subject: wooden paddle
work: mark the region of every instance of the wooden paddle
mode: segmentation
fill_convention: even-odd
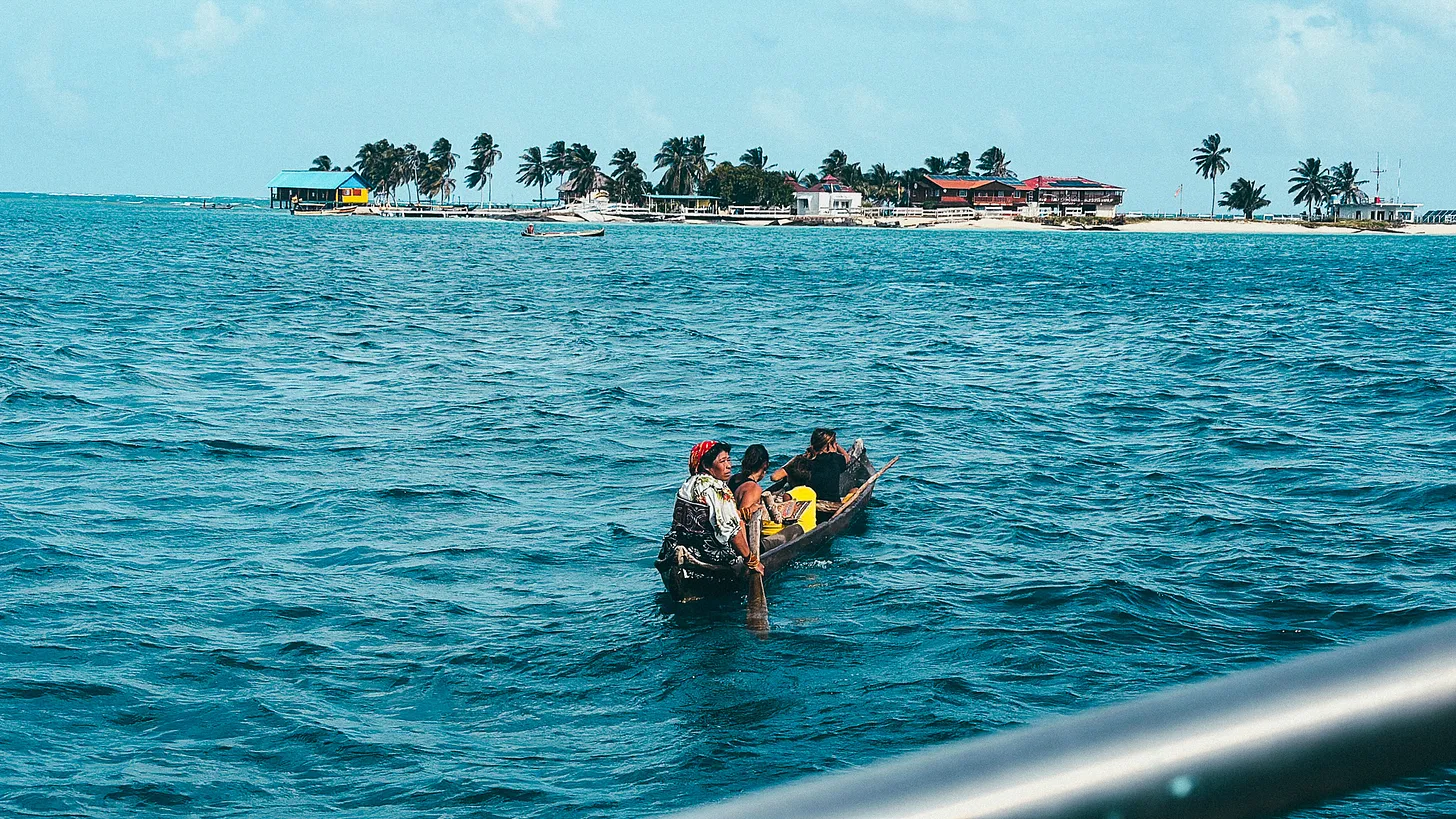
[[[757,632],[766,632],[769,628],[767,603],[762,572],[749,571],[749,589],[747,601],[746,627]],[[764,512],[761,508],[750,517],[748,537],[750,551],[756,561],[760,557],[761,525]]]

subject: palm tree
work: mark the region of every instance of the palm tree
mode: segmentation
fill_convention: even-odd
[[[714,163],[712,159],[715,153],[706,151],[705,139],[704,135],[697,135],[690,138],[687,142],[687,151],[688,169],[695,189],[700,188]]]
[[[520,156],[521,163],[518,168],[518,183],[526,185],[534,184],[538,185],[538,203],[544,203],[544,187],[554,175],[540,147],[529,147]]]
[[[1015,177],[1005,154],[999,147],[993,146],[984,151],[979,158],[975,169],[984,175],[1002,178]]]
[[[951,158],[948,169],[950,173],[957,175],[969,175],[971,168],[971,158],[968,151],[963,151],[956,154]]]
[[[876,199],[883,202],[892,199],[891,191],[897,187],[896,175],[892,172],[882,163],[876,163],[871,166],[869,173],[865,175],[865,180]]]
[[[414,143],[407,143],[394,150],[394,159],[396,187],[405,186],[407,194],[409,186],[418,182],[419,163],[417,157],[422,154]],[[416,199],[418,199],[417,188],[416,189]]]
[[[313,160],[311,171],[338,171],[339,169],[333,165],[331,159],[326,155],[320,155]]]
[[[834,148],[822,162],[820,167],[821,173],[825,176],[833,175],[843,180],[847,166],[849,165],[847,155],[841,150]]]
[[[1224,156],[1230,152],[1229,148],[1221,147],[1221,137],[1217,132],[1205,138],[1201,146],[1197,147],[1191,160],[1195,165],[1197,172],[1203,177],[1211,180],[1215,199],[1217,198],[1216,181],[1217,176],[1227,171],[1230,164]],[[1215,214],[1211,208],[1211,218]]]
[[[1246,221],[1251,221],[1255,211],[1269,205],[1270,201],[1264,197],[1264,186],[1240,177],[1233,183],[1220,201],[1219,205],[1232,210],[1237,210],[1242,212]]]
[[[1290,170],[1294,175],[1289,180],[1292,184],[1288,192],[1294,195],[1294,204],[1306,204],[1307,218],[1312,218],[1315,204],[1324,202],[1329,196],[1332,185],[1332,180],[1329,174],[1322,169],[1320,159],[1312,157],[1304,160]]]
[[[943,157],[931,156],[925,159],[925,169],[927,174],[934,175],[942,175],[946,173],[949,165]]]
[[[690,138],[672,137],[664,141],[655,158],[655,169],[666,169],[657,187],[665,193],[682,195],[691,193],[706,179],[713,154],[706,151],[704,135],[698,135]]]
[[[747,165],[761,171],[770,170],[777,166],[766,163],[768,158],[762,147],[757,147],[746,150],[740,157],[739,162]]]
[[[566,142],[558,140],[547,147],[545,154],[546,163],[551,177],[562,176],[566,173],[565,160],[567,149]]]
[[[645,202],[645,195],[649,189],[644,170],[638,165],[636,152],[624,147],[617,150],[613,155],[610,165],[613,169],[612,178],[612,195],[615,200],[640,205]]]
[[[596,188],[600,168],[595,164],[598,153],[581,143],[573,143],[563,156],[563,165],[569,176],[566,187],[570,192],[583,197]]]
[[[366,144],[361,147],[356,155],[356,165],[360,174],[371,187],[382,188],[386,180],[386,159],[392,147],[387,139],[382,139],[376,142]]]
[[[687,176],[686,171],[686,159],[687,147],[686,140],[680,137],[670,137],[664,141],[654,158],[655,164],[654,169],[665,169],[658,185],[659,190],[666,194],[683,194]]]
[[[1365,195],[1359,186],[1368,183],[1368,180],[1358,179],[1359,171],[1351,162],[1347,161],[1332,167],[1330,174],[1330,183],[1328,194],[1331,198],[1338,197],[1340,204],[1354,204],[1360,202]]]
[[[491,184],[493,174],[492,169],[496,161],[501,157],[502,153],[496,145],[491,135],[483,132],[477,137],[472,145],[472,161],[468,168],[471,172],[466,178],[467,187],[485,189]],[[493,202],[493,191],[490,196]]]
[[[455,182],[450,175],[456,166],[459,155],[451,152],[452,146],[448,139],[441,137],[435,141],[429,153],[429,160],[437,174],[436,190],[440,193],[443,199],[447,200],[453,191]]]

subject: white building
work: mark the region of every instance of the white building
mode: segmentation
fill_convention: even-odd
[[[862,206],[862,194],[845,185],[832,175],[827,175],[822,181],[810,188],[796,187],[794,194],[795,200],[794,215],[849,215],[858,213]]]
[[[1416,203],[1401,203],[1378,197],[1372,198],[1362,195],[1355,198],[1366,200],[1345,204],[1339,203],[1333,204],[1332,211],[1335,220],[1358,220],[1406,223],[1415,221],[1415,211],[1423,205]]]

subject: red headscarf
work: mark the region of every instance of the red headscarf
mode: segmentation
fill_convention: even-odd
[[[702,457],[707,451],[719,442],[709,440],[701,442],[693,447],[690,454],[689,465],[689,470],[690,474],[696,474]]]

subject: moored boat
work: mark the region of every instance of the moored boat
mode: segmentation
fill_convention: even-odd
[[[854,489],[830,515],[821,504],[817,526],[809,531],[777,547],[763,552],[760,556],[766,578],[782,570],[800,556],[822,548],[848,528],[870,505],[878,479],[899,460],[895,457]],[[709,565],[698,561],[680,548],[660,555],[655,565],[668,592],[680,603],[703,598],[746,593],[749,579],[737,567]]]

